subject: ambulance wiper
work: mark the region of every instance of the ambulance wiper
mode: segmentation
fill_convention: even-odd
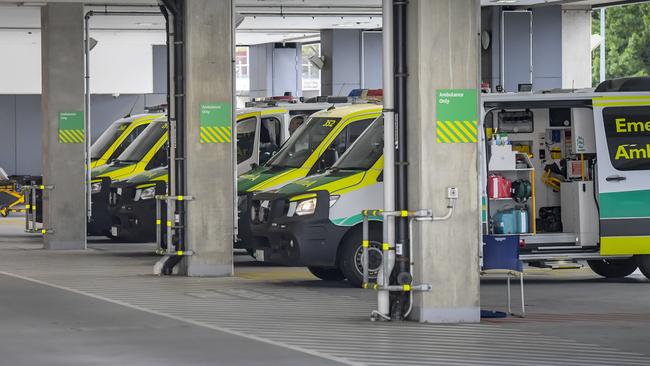
[[[328,169],[330,170],[328,171],[334,172],[338,172],[344,170],[366,170],[366,168],[358,167],[333,167]]]
[[[120,164],[133,164],[138,162],[138,160],[131,160],[128,159],[124,160],[115,160],[115,163]]]

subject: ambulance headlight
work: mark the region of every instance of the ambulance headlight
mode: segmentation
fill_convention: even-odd
[[[91,186],[91,194],[95,194],[100,192],[102,188],[102,183],[100,182],[96,182],[98,183],[92,183]]]
[[[137,189],[135,193],[134,201],[151,199],[155,197],[155,187],[146,187],[148,188]]]
[[[317,199],[315,196],[314,198],[306,199],[298,202],[296,207],[295,214],[299,216],[310,215],[314,214],[316,207]]]

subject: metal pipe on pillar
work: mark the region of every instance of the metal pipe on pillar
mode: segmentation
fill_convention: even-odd
[[[172,92],[171,87],[168,92],[169,101],[173,100],[173,110],[171,104],[169,109],[170,143],[173,147],[170,151],[170,169],[168,190],[171,196],[185,196],[185,167],[184,162],[185,158],[184,93],[185,88],[184,77],[184,26],[183,15],[185,5],[184,1],[162,0],[164,5],[167,9],[168,28],[171,21],[173,31],[172,44],[168,43],[168,47],[173,47],[173,57],[170,57],[169,66],[169,72],[173,72],[174,77],[169,79],[173,85],[173,99],[171,96]],[[175,200],[175,217],[167,217],[167,221],[178,223],[177,234],[177,250],[185,250],[184,230],[185,218],[185,202],[181,200]],[[173,230],[170,226],[166,230]],[[168,247],[174,243],[167,243]]]
[[[91,186],[92,175],[91,172],[91,134],[90,97],[90,47],[89,24],[89,20],[92,15],[92,11],[89,11],[84,18],[84,34],[85,40],[84,44],[85,62],[85,106],[84,111],[85,121],[85,160],[86,168],[85,172],[86,176],[86,182],[85,186],[86,194],[86,207],[87,221],[89,222],[92,215]]]
[[[406,46],[406,14],[407,0],[395,0],[394,5],[394,34],[395,52],[394,56],[395,62],[395,94],[397,143],[396,148],[396,199],[395,204],[397,210],[408,210],[408,169],[406,124],[407,118],[406,108],[407,98],[407,82],[408,72],[406,62],[407,51]],[[402,250],[397,252],[398,270],[397,282],[401,285],[409,284],[413,281],[410,273],[411,261],[409,229],[409,219],[404,217],[397,217],[396,241]],[[405,306],[409,300],[409,293],[394,293],[395,297],[392,301],[396,306],[399,312],[392,315],[401,318],[405,315]]]
[[[383,27],[382,38],[383,48],[382,53],[383,59],[384,119],[385,123],[384,128],[384,211],[395,211],[395,122],[394,99],[394,61],[393,50],[394,46],[393,33],[393,0],[382,0],[382,7],[383,12],[382,19]],[[379,287],[387,287],[390,283],[390,276],[395,263],[395,234],[394,217],[386,216],[384,220],[384,231],[382,247],[383,264],[378,274],[377,281]],[[390,319],[390,292],[384,288],[377,291],[378,301],[377,315],[384,319]]]

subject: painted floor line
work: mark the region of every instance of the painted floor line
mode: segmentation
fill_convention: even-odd
[[[346,359],[340,358],[327,354],[270,340],[240,332],[230,329],[203,323],[189,319],[145,308],[121,301],[112,299],[63,286],[32,278],[4,271],[0,271],[0,275],[11,277],[54,288],[85,296],[141,311],[198,326],[253,340],[307,354],[343,364],[354,366],[365,366],[365,364],[351,361]]]

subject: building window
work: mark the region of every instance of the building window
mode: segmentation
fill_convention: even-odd
[[[302,91],[318,91],[320,94],[321,74],[319,69],[312,65],[309,60],[313,55],[320,56],[320,43],[315,43],[311,44],[306,44],[302,45]]]
[[[249,67],[249,47],[241,47],[237,46],[236,49],[236,90],[240,95],[240,92],[248,92],[250,88]]]

